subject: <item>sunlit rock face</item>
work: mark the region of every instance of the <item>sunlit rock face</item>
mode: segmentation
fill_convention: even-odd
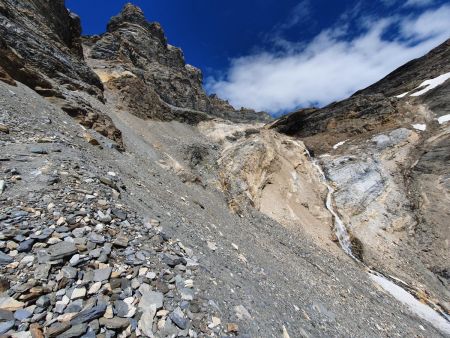
[[[114,88],[120,92],[123,104],[137,114],[142,117],[164,120],[171,120],[175,119],[195,123],[201,120],[209,119],[207,115],[214,117],[219,117],[236,121],[267,121],[271,119],[264,113],[259,113],[246,109],[236,110],[227,102],[214,95],[208,97],[202,86],[202,74],[200,70],[190,65],[185,63],[183,53],[180,49],[169,44],[162,28],[159,23],[147,21],[142,10],[128,3],[123,9],[121,13],[111,19],[107,27],[107,32],[101,36],[95,36],[85,40],[87,55],[96,71],[101,73],[122,74],[122,76],[111,75],[109,79],[103,75],[103,79],[109,88]],[[140,95],[143,99],[142,105],[134,106],[126,97],[131,95]],[[148,94],[135,92],[139,88]]]

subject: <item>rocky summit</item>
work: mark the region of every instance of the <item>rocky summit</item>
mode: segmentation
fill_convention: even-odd
[[[185,63],[182,50],[169,44],[160,24],[148,22],[140,8],[130,4],[110,20],[103,35],[82,37],[80,18],[66,9],[63,0],[0,0],[0,335],[7,337],[444,337],[450,336],[449,248],[450,218],[450,40],[345,100],[320,108],[303,109],[273,121],[268,114],[244,108],[235,109],[226,101],[204,92],[201,70]]]
[[[244,108],[237,110],[226,101],[219,99],[216,95],[208,96],[202,87],[202,74],[200,70],[185,63],[182,50],[169,44],[162,28],[159,23],[148,23],[140,9],[128,3],[124,8],[121,13],[111,19],[107,27],[107,32],[101,36],[93,36],[84,39],[86,56],[92,68],[98,75],[104,85],[113,91],[116,95],[117,106],[143,119],[149,118],[165,121],[175,120],[192,124],[215,117],[224,118],[235,122],[256,121],[270,121],[270,116],[265,113],[260,113]]]

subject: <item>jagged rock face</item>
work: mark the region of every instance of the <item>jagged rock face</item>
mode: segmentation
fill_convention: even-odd
[[[102,85],[98,78],[83,61],[80,35],[81,31],[80,19],[66,9],[62,0],[52,1],[48,0],[42,1],[29,1],[0,0],[0,20],[1,52],[0,64],[11,76],[35,89],[37,85],[49,89],[53,80],[72,89],[81,89],[101,97]],[[35,76],[28,76],[31,72]]]
[[[448,103],[450,90],[450,81],[446,81],[445,83],[432,90],[429,91],[418,98],[419,101],[438,117],[441,117],[450,114],[450,104]]]
[[[134,115],[143,119],[169,120],[175,120],[192,124],[198,123],[200,121],[208,119],[207,115],[196,111],[177,110],[167,105],[163,102],[155,91],[148,89],[145,83],[141,78],[133,76],[121,76],[121,77],[108,81],[108,87],[120,91],[121,94],[120,99],[119,109],[132,111]]]
[[[130,66],[136,75],[142,75],[143,80],[147,83],[151,83],[157,94],[166,102],[175,106],[203,111],[207,111],[206,99],[201,97],[203,93],[199,81],[199,71],[192,67],[185,67],[181,50],[167,44],[163,31],[159,24],[147,22],[141,10],[131,5],[127,5],[121,13],[112,19],[108,26],[108,32],[93,45],[90,55],[93,59],[119,61],[124,66]]]
[[[438,139],[424,137],[422,132],[405,128],[399,128],[388,132],[380,133],[371,137],[360,136],[349,140],[342,146],[319,158],[326,175],[335,187],[334,199],[336,207],[349,230],[363,245],[362,259],[368,264],[426,290],[448,308],[450,297],[448,290],[448,244],[449,224],[447,220],[449,211],[448,129]]]
[[[80,92],[85,92],[103,101],[103,86],[99,78],[84,61],[81,40],[81,26],[79,17],[67,10],[63,0],[27,0],[23,1],[9,0],[0,0],[0,79],[7,83],[13,85],[18,81],[23,83],[60,106],[72,116],[85,126],[91,128],[117,142],[118,146],[122,147],[121,133],[114,125],[109,117],[93,108],[82,96]]]
[[[416,165],[413,166],[411,172],[411,181],[412,200],[417,217],[419,221],[415,229],[415,238],[423,252],[421,256],[428,269],[432,271],[438,278],[442,284],[449,288],[450,284],[449,247],[449,222],[448,218],[450,214],[449,210],[450,200],[450,134],[447,129],[447,132],[427,140],[419,157]]]
[[[204,115],[197,113],[201,112],[238,121],[243,120],[269,120],[269,115],[248,110],[237,111],[225,101],[219,99],[215,96],[209,97],[202,88],[202,74],[200,70],[185,63],[182,50],[168,44],[164,33],[159,23],[149,23],[140,9],[128,3],[120,14],[112,18],[107,27],[107,32],[100,37],[94,37],[86,41],[88,59],[92,59],[91,64],[95,70],[99,72],[108,87],[117,90],[123,104],[136,114],[150,118],[165,120],[177,119],[181,111],[171,108],[175,107],[187,110],[190,114],[195,115],[192,122],[207,119]],[[139,107],[130,106],[125,97],[134,89],[136,78],[149,94],[144,99],[144,104]],[[117,79],[125,71],[133,75],[122,78],[118,84]],[[180,119],[186,120],[186,113],[183,113]],[[109,81],[111,77],[115,78],[113,82]],[[120,75],[111,76],[115,73]],[[168,109],[173,112],[167,113]]]

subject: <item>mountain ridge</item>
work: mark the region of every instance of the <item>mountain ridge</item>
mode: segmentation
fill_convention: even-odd
[[[101,61],[101,72],[115,72],[115,63],[120,68],[126,67],[128,71],[135,75],[133,81],[139,81],[139,87],[150,93],[144,96],[145,107],[138,107],[130,109],[140,114],[147,111],[148,117],[162,120],[181,119],[186,121],[187,116],[193,115],[197,116],[193,122],[208,118],[197,113],[201,111],[211,116],[244,122],[248,120],[263,121],[271,120],[267,113],[257,113],[249,109],[236,110],[226,101],[220,99],[215,95],[207,96],[202,86],[202,74],[200,70],[185,63],[183,54],[181,50],[169,44],[160,24],[148,22],[141,10],[132,4],[127,4],[119,15],[112,18],[108,24],[106,33],[90,40],[85,39],[85,43],[90,45],[87,57],[94,61]],[[126,84],[132,79],[129,76],[106,81],[111,85],[127,91],[123,99],[134,95],[130,90],[136,86]],[[180,115],[180,109],[186,109],[189,113]],[[105,62],[109,65],[109,69],[104,68]],[[158,107],[152,111],[151,106]],[[172,109],[173,105],[179,109]],[[158,111],[165,111],[160,115]],[[125,107],[130,105],[124,102]],[[120,73],[120,69],[115,73]]]

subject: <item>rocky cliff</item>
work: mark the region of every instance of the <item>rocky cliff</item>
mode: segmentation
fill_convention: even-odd
[[[0,5],[0,75],[13,85],[15,80],[22,82],[40,94],[53,100],[73,117],[77,118],[82,125],[93,129],[116,142],[121,147],[121,132],[115,128],[108,116],[99,111],[95,111],[77,92],[81,91],[103,100],[103,86],[100,80],[84,61],[81,43],[81,26],[79,17],[65,9],[64,0],[50,1],[29,1],[1,0]]]
[[[448,318],[448,241],[449,169],[448,79],[446,82],[448,43],[385,78],[382,83],[323,109],[307,109],[268,124],[268,115],[244,109],[236,110],[218,97],[204,94],[200,70],[186,64],[180,49],[169,45],[160,24],[148,22],[140,9],[130,4],[110,20],[104,35],[81,38],[80,19],[64,7],[64,1],[0,0],[0,289],[0,335],[15,337],[337,337],[444,337],[450,333]]]
[[[107,32],[101,36],[95,36],[85,40],[87,58],[91,59],[90,63],[105,85],[117,93],[119,104],[141,118],[151,118],[165,121],[176,120],[185,122],[194,123],[214,117],[219,117],[232,120],[236,122],[251,121],[270,121],[269,115],[246,109],[236,110],[227,102],[214,95],[208,97],[202,86],[202,74],[200,70],[190,65],[185,63],[182,50],[169,44],[161,26],[157,22],[149,23],[143,13],[137,6],[127,4],[120,14],[112,18],[107,27]]]

